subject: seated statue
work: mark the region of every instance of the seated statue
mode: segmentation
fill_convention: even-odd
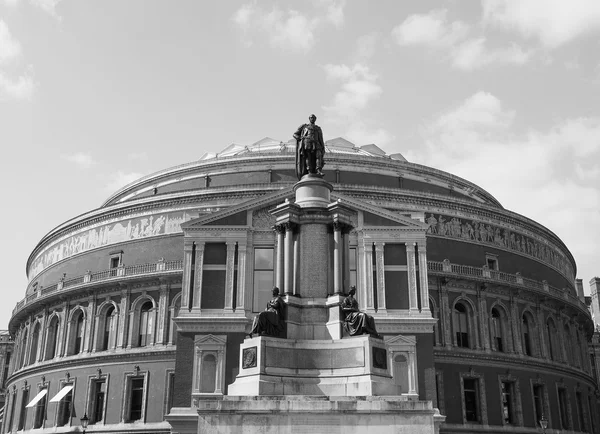
[[[273,336],[278,337],[284,329],[283,320],[283,313],[284,303],[282,299],[279,295],[279,289],[275,286],[272,291],[273,298],[268,302],[265,310],[257,315],[254,319],[252,329],[248,335],[251,339],[253,334]]]
[[[348,295],[343,301],[341,305],[345,319],[344,326],[348,333],[352,336],[368,334],[376,338],[382,339],[382,336],[377,333],[373,317],[363,312],[360,312],[358,308],[358,303],[354,297],[357,288],[353,285]]]

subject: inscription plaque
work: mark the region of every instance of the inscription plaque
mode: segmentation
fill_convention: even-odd
[[[385,349],[377,347],[373,347],[372,350],[373,367],[375,368],[382,369],[387,369],[387,352]]]

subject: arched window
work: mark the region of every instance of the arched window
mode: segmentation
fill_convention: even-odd
[[[114,306],[110,305],[103,316],[104,321],[102,333],[102,344],[100,350],[103,351],[108,350],[111,343],[111,332],[113,329],[113,322],[114,318],[113,315],[115,310]]]
[[[456,345],[459,347],[469,348],[468,320],[467,308],[461,303],[457,303],[454,308],[453,317],[453,326],[456,338]]]
[[[529,318],[527,313],[524,313],[522,317],[522,337],[523,349],[524,353],[528,356],[533,356],[533,343],[532,324]]]
[[[151,341],[152,322],[152,318],[151,314],[153,307],[152,301],[146,301],[141,307],[140,311],[139,326],[138,342],[138,346],[141,347],[148,345]]]
[[[504,351],[503,333],[503,329],[502,318],[497,308],[493,308],[491,312],[490,325],[490,329],[492,341],[492,346],[494,350],[499,351]]]
[[[58,338],[58,333],[59,321],[58,316],[54,315],[51,319],[47,329],[46,350],[44,359],[49,360],[55,357],[56,353],[57,344]]]
[[[217,365],[215,356],[212,354],[208,354],[203,357],[201,370],[200,391],[202,393],[215,393],[216,377],[216,369]]]
[[[40,324],[36,323],[33,330],[32,336],[31,347],[31,351],[29,359],[29,364],[31,364],[36,363],[38,351],[37,353],[38,348],[40,329]]]
[[[70,343],[69,347],[70,351],[67,353],[70,355],[75,355],[80,353],[83,351],[84,335],[85,331],[84,320],[84,314],[81,309],[77,309],[77,311],[73,314],[70,325],[71,329],[70,331],[69,342]]]
[[[557,336],[556,328],[552,319],[548,318],[546,326],[547,330],[546,342],[548,347],[549,358],[552,360],[557,360],[558,353],[557,352],[558,348],[556,344],[556,334]]]

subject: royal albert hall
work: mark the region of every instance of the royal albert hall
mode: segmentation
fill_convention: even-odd
[[[272,209],[294,201],[295,141],[283,142],[266,138],[250,146],[231,145],[223,151],[143,177],[112,194],[100,207],[74,218],[51,230],[37,245],[27,261],[28,286],[14,310],[8,327],[15,344],[6,386],[3,432],[139,432],[147,433],[196,432],[203,399],[225,396],[240,372],[240,348],[256,314],[263,310],[275,285],[281,288],[284,300],[295,298],[295,270],[282,256],[299,253],[292,225],[276,225]],[[345,294],[356,284],[359,308],[374,317],[378,332],[384,337],[392,379],[406,397],[431,402],[445,418],[439,432],[451,433],[509,432],[520,433],[543,432],[539,421],[547,421],[547,432],[600,432],[597,381],[591,347],[594,327],[572,255],[563,241],[541,224],[504,208],[489,192],[466,180],[440,170],[409,162],[400,154],[389,155],[374,145],[359,147],[341,138],[326,141],[324,180],[332,185],[331,199],[348,211],[349,224],[333,226],[314,242],[329,250],[334,239],[344,244],[333,273],[327,261],[315,273],[329,273],[329,294]]]

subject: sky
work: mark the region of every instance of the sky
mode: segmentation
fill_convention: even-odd
[[[29,254],[43,236],[62,222],[100,206],[112,192],[141,176],[169,167],[197,160],[206,152],[218,152],[232,143],[248,145],[266,137],[287,141],[311,112],[316,114],[326,140],[342,136],[359,146],[374,143],[388,153],[401,153],[411,162],[435,167],[472,181],[495,196],[505,208],[531,218],[558,234],[572,252],[587,294],[590,279],[600,273],[600,0],[377,1],[339,0],[272,1],[42,0],[0,0],[0,181],[2,188],[0,251],[4,272],[0,328],[6,327],[15,303],[24,297],[27,283],[25,267]]]

